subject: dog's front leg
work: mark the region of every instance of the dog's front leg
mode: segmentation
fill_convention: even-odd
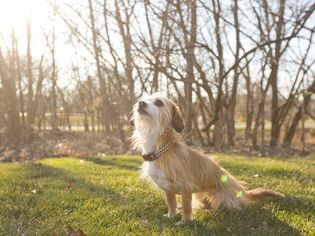
[[[190,193],[186,193],[181,195],[182,197],[182,217],[181,221],[176,223],[176,225],[186,224],[190,222],[192,218],[191,219],[192,209],[192,194]]]
[[[176,197],[174,193],[171,193],[165,192],[166,200],[166,202],[168,206],[168,213],[163,216],[165,216],[169,217],[169,218],[177,216],[176,215],[176,208],[177,206]]]

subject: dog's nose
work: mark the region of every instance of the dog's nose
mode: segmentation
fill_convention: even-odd
[[[139,101],[139,106],[140,108],[144,108],[147,104],[147,103],[143,101]]]

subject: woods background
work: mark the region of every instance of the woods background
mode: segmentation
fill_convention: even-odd
[[[160,1],[138,0],[92,0],[80,1],[64,0],[60,1],[40,1],[46,4],[43,22],[36,21],[36,0],[24,19],[23,28],[19,30],[14,23],[8,21],[6,30],[0,30],[0,140],[2,156],[13,155],[22,151],[9,151],[8,147],[23,147],[36,141],[40,137],[44,139],[54,132],[69,131],[81,135],[88,132],[96,135],[88,136],[96,143],[96,136],[108,141],[115,139],[123,146],[127,144],[131,130],[128,120],[133,105],[143,93],[162,92],[177,102],[185,118],[184,138],[188,143],[203,146],[210,146],[219,151],[245,147],[263,154],[271,147],[295,148],[305,153],[315,147],[315,105],[314,101],[315,85],[315,43],[314,38],[315,22],[313,1],[279,0],[275,1],[261,0],[206,1],[200,0],[185,1],[177,0]],[[45,129],[45,135],[40,136]]]

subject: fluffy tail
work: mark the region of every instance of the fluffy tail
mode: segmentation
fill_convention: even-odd
[[[220,168],[219,175],[216,176],[216,182],[215,187],[209,189],[209,191],[194,194],[194,202],[193,202],[196,207],[203,207],[207,208],[209,207],[213,208],[217,210],[222,209],[233,209],[238,210],[244,206],[249,204],[253,201],[260,200],[270,197],[284,197],[283,194],[272,190],[263,188],[259,188],[248,190],[243,184],[243,183],[234,178],[229,172],[222,168]]]
[[[246,191],[248,195],[251,200],[261,200],[266,198],[275,197],[277,198],[284,197],[284,194],[269,189],[263,188],[257,188],[255,189],[254,189]]]
[[[215,176],[211,176],[216,180],[214,186],[209,186],[209,191],[201,192],[194,194],[194,199],[193,204],[197,207],[212,208],[217,210],[226,209],[233,209],[237,210],[242,208],[242,206],[247,205],[251,202],[251,199],[247,193],[246,187],[239,181],[229,174],[229,172],[222,168],[219,168]]]

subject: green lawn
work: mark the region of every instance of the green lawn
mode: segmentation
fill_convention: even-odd
[[[69,158],[47,159],[32,163],[0,163],[0,235],[65,235],[65,226],[69,224],[75,229],[81,229],[89,236],[102,235],[315,235],[315,156],[306,158],[290,158],[286,159],[256,158],[218,155],[216,159],[226,168],[240,179],[247,182],[250,187],[266,186],[287,194],[286,198],[278,200],[263,202],[252,205],[239,212],[216,212],[200,210],[195,213],[195,220],[191,225],[178,227],[174,226],[174,222],[180,218],[170,220],[161,216],[167,211],[161,191],[138,179],[138,171],[142,160],[137,156],[111,156],[100,158],[90,158],[82,160],[75,158]],[[257,178],[252,177],[259,174]]]

